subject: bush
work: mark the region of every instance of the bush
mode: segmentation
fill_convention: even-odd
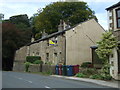
[[[111,80],[112,78],[112,76],[103,74],[93,74],[95,75],[91,75],[89,78],[93,79],[97,79],[106,80]]]
[[[80,72],[86,75],[90,75],[97,74],[99,72],[94,68],[84,68],[86,69],[82,69]]]
[[[110,71],[110,64],[107,64],[103,66],[101,70],[101,73],[109,75]]]
[[[34,64],[43,64],[43,61],[41,60],[37,60],[32,63]]]
[[[92,68],[92,63],[90,62],[85,62],[81,64],[81,67],[86,68]]]
[[[102,75],[98,74],[93,74],[95,75],[92,75],[88,78],[95,79],[103,79]]]
[[[29,67],[31,63],[30,62],[26,62],[24,63],[25,65],[25,71],[28,72]]]
[[[106,80],[111,80],[112,78],[113,77],[108,74],[102,74],[103,79]]]
[[[86,77],[86,75],[82,73],[78,73],[77,72],[76,77]]]
[[[40,56],[27,56],[26,59],[26,61],[32,63],[37,60],[40,60],[41,59]]]

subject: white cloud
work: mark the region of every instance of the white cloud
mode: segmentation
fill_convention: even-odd
[[[41,8],[46,7],[44,6],[51,2],[60,1],[66,1],[64,0],[1,0],[0,3],[0,9],[1,7],[0,12],[4,14],[5,14],[5,19],[7,19],[12,16],[15,15],[23,14],[27,14],[30,18],[34,13],[36,13],[39,8]],[[106,29],[108,29],[107,20],[107,10],[106,12],[105,8],[110,6],[120,1],[118,0],[80,0],[78,1],[83,1],[87,2],[90,7],[90,9],[91,7],[93,11],[94,10],[98,19],[99,23]]]
[[[56,2],[56,1],[66,1],[66,0],[1,0],[0,2]],[[85,1],[85,2],[119,2],[119,0],[78,0],[78,1]],[[71,1],[71,0],[67,0],[67,1]],[[74,1],[72,0],[72,1]]]
[[[119,0],[81,0],[79,1],[91,2],[107,2],[105,3],[110,2],[119,2]]]
[[[14,2],[5,2],[1,4],[0,9],[1,7],[0,12],[4,14],[4,18],[6,19],[10,19],[8,18],[15,15],[23,14],[27,14],[29,17],[29,18],[35,13],[37,13],[37,10],[40,8],[44,8],[45,6],[45,2],[44,4],[42,3],[37,4],[39,3],[34,3],[30,2],[32,3],[28,2],[22,2],[18,3]]]
[[[3,3],[8,2],[55,2],[60,0],[3,0],[1,1],[0,2],[5,2]]]

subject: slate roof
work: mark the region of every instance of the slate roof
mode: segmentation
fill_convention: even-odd
[[[120,6],[120,0],[119,2],[105,9],[107,10],[107,11],[116,7]]]

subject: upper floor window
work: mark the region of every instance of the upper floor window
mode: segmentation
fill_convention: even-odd
[[[116,10],[116,16],[117,24],[117,28],[120,28],[120,8]]]
[[[47,40],[47,46],[49,46],[49,40]]]
[[[46,59],[48,62],[49,58],[49,53],[46,53]]]

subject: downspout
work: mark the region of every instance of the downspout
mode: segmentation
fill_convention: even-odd
[[[64,60],[64,65],[66,65],[66,35],[64,35],[64,44],[65,42],[64,50],[65,54],[64,58],[65,62]],[[66,34],[66,33],[67,32],[63,33]]]

